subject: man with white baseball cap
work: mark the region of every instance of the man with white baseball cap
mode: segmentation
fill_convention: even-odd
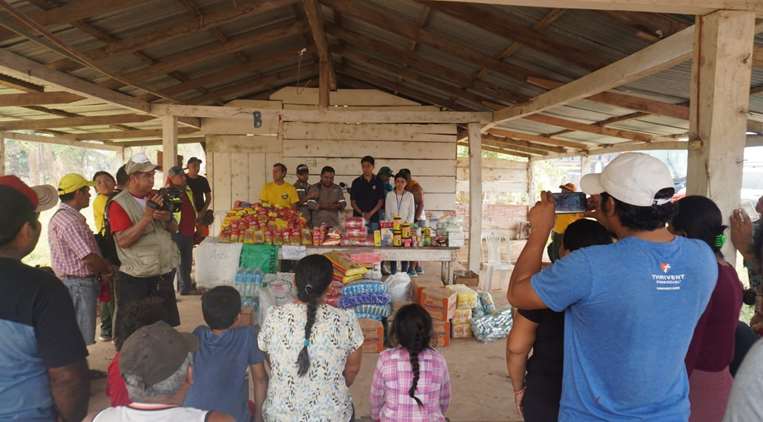
[[[524,309],[551,309],[565,314],[563,393],[560,408],[559,421],[625,420],[686,421],[689,417],[688,382],[684,361],[697,321],[707,305],[717,278],[717,263],[709,247],[703,242],[675,236],[665,228],[675,209],[671,200],[674,190],[670,171],[660,160],[642,153],[627,153],[613,160],[602,173],[585,176],[581,182],[583,191],[590,195],[599,195],[598,220],[620,240],[616,244],[579,249],[541,272],[541,260],[545,244],[554,222],[554,201],[549,192],[542,192],[542,198],[529,213],[531,235],[513,271],[507,296],[512,305]]]

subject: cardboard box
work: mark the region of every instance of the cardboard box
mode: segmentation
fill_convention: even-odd
[[[448,321],[454,318],[457,307],[457,293],[445,287],[440,287],[438,288],[425,288],[422,293],[422,300],[421,305],[429,312],[433,319],[444,321]]]
[[[469,323],[472,317],[472,309],[461,309],[457,308],[454,315],[453,319],[452,319],[454,324],[457,323]]]
[[[479,287],[479,274],[472,271],[459,271],[455,273],[455,277],[454,284],[463,284],[467,286],[475,289]]]
[[[465,323],[453,323],[451,327],[452,329],[452,338],[456,339],[457,338],[469,338],[473,337],[472,329],[470,321]]]
[[[412,281],[412,287],[411,289],[412,299],[415,303],[422,304],[422,293],[425,288],[440,288],[444,287],[442,281],[432,280],[428,280],[424,279],[414,278]]]
[[[435,347],[441,348],[450,346],[451,334],[451,321],[443,321],[433,320],[434,342]]]
[[[447,231],[448,239],[448,247],[464,247],[466,238],[464,231]]]
[[[364,337],[364,342],[362,348],[363,353],[379,353],[384,350],[384,329],[382,324],[380,321],[365,319],[360,319],[359,321]]]

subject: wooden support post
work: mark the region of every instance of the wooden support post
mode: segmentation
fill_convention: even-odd
[[[536,200],[534,169],[535,163],[535,159],[529,158],[527,165],[527,182],[528,206],[532,206]]]
[[[170,168],[177,165],[177,117],[172,115],[161,116],[163,134],[162,139],[162,148],[163,154],[162,169],[166,177]]]
[[[322,110],[327,110],[330,104],[331,67],[328,61],[320,60],[319,77],[319,108]]]
[[[482,218],[482,164],[481,125],[478,123],[468,123],[469,150],[469,190],[470,188],[469,211],[470,218],[469,225],[469,236],[468,269],[478,274],[481,268]]]
[[[698,144],[696,148],[689,148],[688,162],[687,193],[706,196],[714,200],[723,213],[725,225],[731,213],[740,203],[749,93],[755,22],[755,14],[751,12],[720,11],[697,18],[692,76],[690,111],[690,141]],[[727,242],[723,252],[729,262],[735,264],[735,252],[731,242]]]

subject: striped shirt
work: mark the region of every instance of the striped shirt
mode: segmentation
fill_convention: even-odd
[[[51,253],[52,268],[58,277],[89,277],[94,275],[92,270],[87,267],[83,259],[90,254],[101,255],[93,234],[88,225],[84,216],[77,210],[63,202],[49,222],[48,235]]]
[[[450,382],[446,359],[438,351],[431,349],[426,350],[419,354],[419,372],[420,376],[417,386],[415,395],[422,403],[424,407],[419,407],[417,403],[408,393],[412,383],[413,375],[408,352],[401,347],[386,350],[380,354],[374,374],[370,394],[371,416],[374,421],[425,422],[445,421],[444,415],[448,409],[450,398]]]

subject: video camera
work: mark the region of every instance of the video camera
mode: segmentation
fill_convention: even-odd
[[[171,213],[174,213],[179,211],[181,207],[183,191],[174,187],[170,187],[166,188],[162,188],[156,193],[163,198],[163,206],[161,206],[157,203],[149,200],[147,206],[150,208],[161,211],[167,211]]]

